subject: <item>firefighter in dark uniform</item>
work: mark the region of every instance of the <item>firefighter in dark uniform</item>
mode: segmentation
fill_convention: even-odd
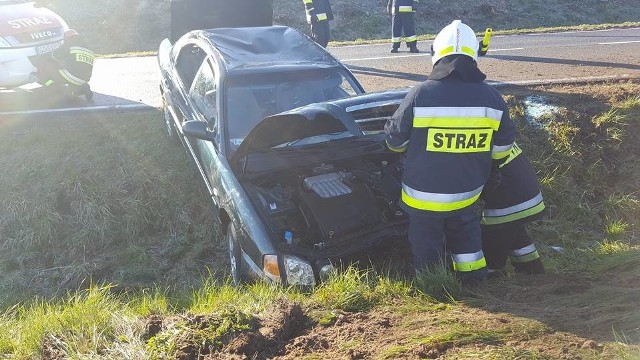
[[[403,33],[405,38],[406,43],[411,53],[419,53],[417,46],[417,39],[414,20],[415,8],[416,0],[388,0],[387,7],[387,11],[392,14],[392,46],[391,53],[397,53],[400,47]]]
[[[49,92],[56,92],[68,85],[71,95],[84,95],[88,99],[92,98],[93,94],[88,83],[91,77],[95,58],[95,54],[83,45],[77,32],[73,30],[68,30],[64,35],[64,41],[62,46],[54,51],[51,55],[51,62],[43,68],[39,69],[40,83],[44,85],[45,90]]]
[[[416,86],[409,92],[385,127],[387,145],[391,151],[406,152],[400,205],[409,213],[409,239],[416,269],[420,270],[445,262],[445,250],[451,254],[453,269],[464,284],[482,281],[487,277],[486,261],[482,250],[480,220],[474,204],[479,197],[493,169],[510,154],[516,133],[504,101],[498,92],[483,81],[486,76],[477,68],[478,42],[472,29],[457,19],[442,30],[434,41],[433,70],[428,80]]]
[[[519,147],[515,143],[508,157],[499,166],[499,181],[496,187],[486,187],[481,196],[485,203],[482,213],[481,221],[483,249],[489,272],[499,271],[504,268],[508,258],[516,271],[521,273],[536,274],[544,273],[544,267],[536,248],[526,230],[526,223],[543,218],[546,213],[540,186],[534,169]]]
[[[327,45],[330,39],[330,28],[329,21],[333,19],[333,15],[329,1],[330,0],[303,0],[305,7],[307,22],[310,24],[312,37],[319,45],[326,48]]]

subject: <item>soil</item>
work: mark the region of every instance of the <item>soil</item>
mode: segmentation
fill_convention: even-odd
[[[543,359],[581,359],[586,355],[592,358],[610,358],[611,352],[603,345],[611,331],[611,322],[585,330],[583,314],[590,309],[573,309],[561,299],[569,295],[589,296],[591,284],[571,278],[554,275],[525,276],[492,282],[476,290],[485,297],[492,293],[496,302],[479,306],[471,298],[468,304],[458,304],[443,312],[442,307],[407,312],[400,310],[402,305],[379,308],[368,312],[334,312],[335,321],[325,326],[310,320],[299,305],[283,303],[268,311],[256,327],[231,339],[219,350],[208,354],[203,358],[213,360],[266,359],[291,360],[304,358],[315,359],[452,359],[463,358],[472,353],[510,350],[515,354],[528,354]],[[505,334],[505,338],[468,338],[467,334],[482,331],[489,328],[492,333]],[[461,329],[459,335],[448,339],[443,336],[451,332],[453,328]],[[182,356],[181,359],[198,359],[198,351],[192,351],[191,356]],[[637,307],[640,303],[629,305]],[[531,329],[527,333],[523,328]]]

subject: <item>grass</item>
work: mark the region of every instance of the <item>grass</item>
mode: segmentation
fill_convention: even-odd
[[[159,286],[171,286],[190,278],[204,278],[208,273],[202,271],[202,265],[208,265],[213,272],[225,269],[224,264],[213,264],[216,232],[215,224],[207,214],[209,209],[205,194],[194,180],[196,173],[186,160],[183,150],[166,142],[148,140],[162,139],[163,131],[160,114],[156,112],[110,115],[87,114],[80,118],[16,119],[0,121],[0,198],[0,239],[5,249],[0,255],[0,304],[21,298],[21,294],[56,295],[96,278],[126,287],[147,286],[156,282]]]
[[[521,135],[518,142],[537,169],[551,218],[531,227],[549,275],[525,278],[507,270],[506,277],[479,288],[463,289],[445,268],[424,272],[409,281],[384,272],[347,268],[311,291],[259,283],[236,288],[227,283],[226,251],[208,214],[206,198],[184,151],[165,142],[160,113],[84,114],[82,118],[60,116],[46,119],[0,119],[0,242],[0,285],[3,303],[0,318],[0,358],[24,359],[48,357],[89,358],[171,358],[222,353],[231,340],[256,336],[280,350],[305,343],[279,334],[269,341],[260,331],[269,317],[280,312],[276,304],[298,304],[307,318],[296,324],[314,339],[327,339],[327,348],[310,350],[307,358],[330,358],[365,350],[372,342],[377,344],[373,358],[448,356],[453,358],[538,359],[562,358],[564,349],[585,359],[636,358],[640,355],[638,272],[640,264],[638,179],[640,164],[637,158],[640,111],[640,84],[632,82],[513,89],[506,95]],[[565,109],[544,119],[542,128],[529,127],[522,103],[532,92]],[[370,341],[361,341],[355,331],[350,340],[333,345],[331,336],[349,331],[351,322],[367,331],[381,327],[348,314],[389,317],[387,330]],[[612,137],[610,129],[619,130],[620,136]],[[559,253],[551,246],[563,247]]]

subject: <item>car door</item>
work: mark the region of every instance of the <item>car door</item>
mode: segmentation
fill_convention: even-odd
[[[219,107],[219,100],[216,71],[211,59],[208,58],[203,61],[195,77],[188,95],[190,104],[193,110],[194,120],[203,121],[207,123],[207,130],[210,136],[208,140],[196,139],[186,139],[190,143],[198,163],[200,171],[214,202],[217,212],[220,183],[219,176],[218,160],[221,155],[220,149],[221,143]]]
[[[173,51],[177,51],[175,64],[170,75],[171,83],[167,90],[171,93],[166,99],[174,110],[174,114],[177,128],[180,129],[183,122],[190,120],[194,120],[194,111],[189,98],[189,93],[195,80],[195,78],[206,57],[206,51],[194,43],[187,43]]]

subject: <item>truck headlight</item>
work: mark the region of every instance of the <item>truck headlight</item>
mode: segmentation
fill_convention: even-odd
[[[288,256],[284,256],[284,266],[287,278],[288,285],[292,285],[315,286],[315,279],[312,267],[309,263],[305,261],[295,257]]]

